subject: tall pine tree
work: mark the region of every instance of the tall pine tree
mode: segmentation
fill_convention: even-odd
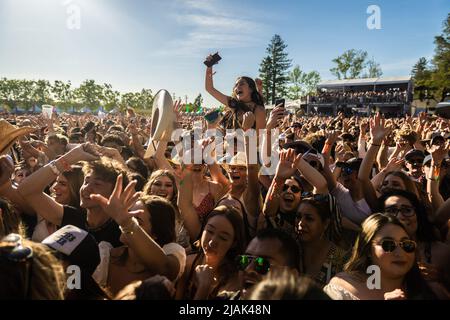
[[[265,101],[275,103],[276,98],[285,96],[287,92],[287,85],[289,82],[288,70],[291,66],[291,61],[288,57],[288,54],[284,51],[287,46],[279,35],[274,35],[269,45],[266,50],[267,55],[261,62],[259,71],[263,84],[263,89]]]

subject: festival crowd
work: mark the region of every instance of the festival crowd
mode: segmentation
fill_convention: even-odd
[[[168,134],[149,143],[152,120],[129,109],[124,113],[109,114],[101,119],[91,114],[79,115],[61,114],[52,116],[3,114],[0,126],[0,299],[220,300],[312,299],[317,300],[417,300],[450,298],[450,120],[424,114],[387,119],[380,114],[370,117],[329,117],[288,114],[281,103],[269,112],[265,110],[260,81],[245,77],[237,78],[229,97],[214,88],[212,66],[206,68],[205,85],[207,92],[227,108],[216,117],[200,116],[184,112],[179,100],[173,104],[174,132],[183,131],[176,139]],[[318,99],[404,99],[404,92],[318,96]],[[209,159],[193,160],[197,150],[209,151]]]

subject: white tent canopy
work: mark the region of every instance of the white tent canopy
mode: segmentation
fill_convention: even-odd
[[[404,84],[412,81],[410,76],[404,76],[400,77],[396,77],[374,78],[350,79],[336,80],[330,80],[319,83],[317,86],[318,89],[325,88],[339,88],[351,86],[366,86],[370,85],[377,86],[375,85],[394,84]]]

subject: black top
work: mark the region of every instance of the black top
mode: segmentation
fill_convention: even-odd
[[[109,242],[114,247],[118,247],[123,245],[119,240],[121,233],[118,225],[115,221],[111,219],[101,226],[97,228],[89,228],[87,222],[87,214],[80,209],[73,207],[64,205],[64,209],[61,227],[67,225],[73,225],[87,231],[93,235],[95,239],[99,242],[104,241]]]

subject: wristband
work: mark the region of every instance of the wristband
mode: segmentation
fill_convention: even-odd
[[[59,169],[57,168],[55,160],[52,160],[52,161],[48,163],[48,165],[56,176],[59,176],[61,173]]]
[[[133,235],[133,234],[136,230],[136,229],[139,225],[137,220],[135,217],[131,217],[128,224],[125,226],[119,226],[119,228],[121,231],[123,233],[127,235]]]

